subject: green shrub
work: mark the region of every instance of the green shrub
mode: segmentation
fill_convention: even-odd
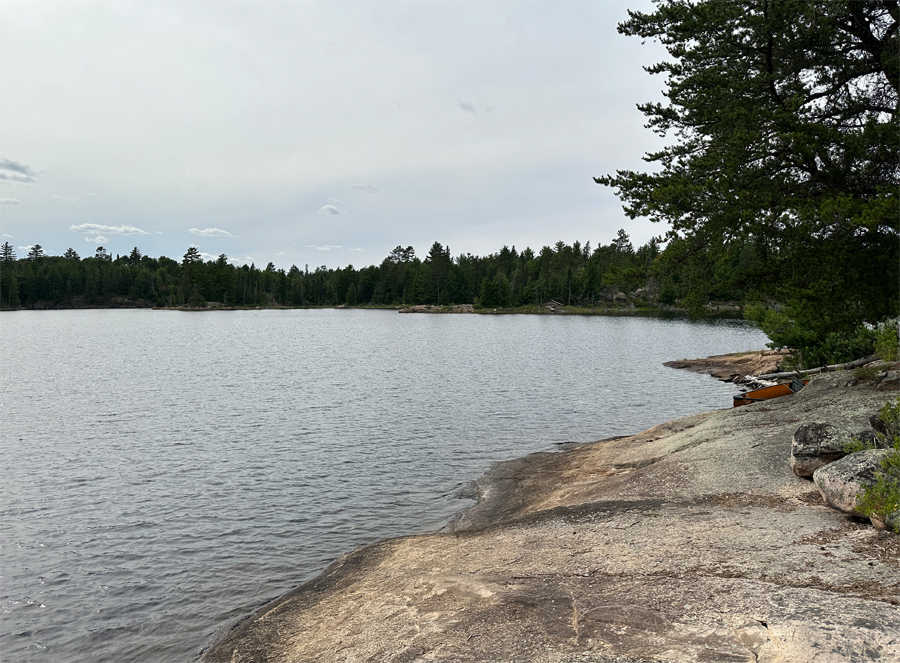
[[[884,521],[889,514],[900,511],[900,448],[893,450],[882,462],[874,484],[867,486],[864,492],[858,498],[858,508],[860,512],[868,516],[874,516]],[[900,533],[900,525],[895,524],[893,528],[895,532]]]
[[[854,384],[858,384],[866,382],[874,382],[878,377],[878,368],[870,365],[871,366],[864,366],[856,368],[853,372],[854,376]]]
[[[876,336],[876,332],[862,323],[839,330],[832,330],[825,326],[815,327],[798,323],[787,311],[767,307],[760,303],[751,303],[744,307],[744,317],[754,322],[772,341],[767,345],[771,348],[791,348],[799,351],[799,364],[806,368],[848,362],[872,354]]]
[[[876,354],[884,361],[897,361],[898,357],[898,319],[881,322],[876,329],[875,333],[876,335],[874,345]]]
[[[861,513],[884,520],[889,514],[900,511],[900,396],[893,404],[888,403],[878,412],[888,434],[878,432],[877,437],[882,446],[888,447],[892,450],[881,463],[874,483],[866,487],[863,493],[858,497],[857,506]],[[855,438],[846,448],[857,451],[869,447]],[[895,526],[894,531],[900,533],[900,526]]]
[[[849,454],[870,449],[876,448],[874,444],[866,440],[863,440],[855,436],[851,436],[850,441],[843,444],[842,449],[845,454]]]
[[[829,332],[816,346],[802,349],[804,364],[808,367],[852,361],[872,354],[874,343],[874,332],[861,325],[855,330],[844,332]]]
[[[896,447],[900,446],[900,397],[898,397],[894,403],[886,403],[879,412],[879,417],[883,423],[886,430],[886,434],[879,434],[879,438],[884,440],[891,446]]]

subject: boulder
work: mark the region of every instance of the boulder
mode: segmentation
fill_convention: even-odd
[[[877,385],[877,389],[881,391],[893,391],[900,390],[900,371],[896,370],[890,370],[885,372],[883,376],[881,376]]]
[[[829,423],[811,423],[803,425],[797,429],[793,436],[790,464],[793,471],[797,476],[806,477],[811,477],[818,468],[837,460],[845,456],[844,446],[854,437],[872,444],[875,440],[875,432],[871,430],[863,430],[854,433]]]
[[[848,514],[861,517],[866,517],[856,510],[858,496],[864,491],[865,487],[874,483],[881,462],[891,451],[884,449],[871,449],[863,451],[856,452],[821,467],[814,472],[813,479],[822,496],[829,505]]]

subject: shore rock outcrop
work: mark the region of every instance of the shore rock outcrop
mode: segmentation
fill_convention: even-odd
[[[829,507],[809,482],[794,475],[788,463],[794,431],[806,421],[840,421],[860,430],[888,397],[871,385],[852,386],[853,376],[831,373],[818,377],[793,397],[695,415],[663,424],[633,436],[600,441],[563,452],[538,454],[494,466],[477,485],[480,501],[445,531],[384,541],[346,555],[314,579],[261,608],[230,631],[202,657],[206,663],[295,662],[464,662],[599,663],[724,661],[749,663],[900,660],[900,536],[878,530]]]
[[[663,366],[679,369],[684,369],[694,372],[706,374],[723,381],[733,381],[740,380],[749,375],[760,375],[774,373],[779,370],[779,365],[789,353],[783,350],[771,351],[750,352],[738,354],[720,355],[711,356],[704,359],[687,359],[665,362]]]
[[[472,304],[452,305],[430,305],[423,304],[419,305],[415,305],[405,308],[399,309],[399,313],[474,313],[474,308]]]

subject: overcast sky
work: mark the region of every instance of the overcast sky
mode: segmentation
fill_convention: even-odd
[[[0,232],[22,255],[36,242],[55,256],[71,247],[85,257],[102,244],[113,255],[139,247],[144,254],[180,258],[192,244],[204,254],[287,268],[379,264],[396,245],[412,245],[422,257],[435,240],[449,246],[452,254],[487,255],[506,245],[537,248],[563,240],[608,244],[623,227],[637,246],[665,229],[644,219],[629,221],[611,190],[595,184],[591,177],[645,165],[640,156],[661,144],[634,105],[661,98],[662,78],[646,74],[641,67],[664,58],[662,46],[616,33],[627,8],[649,10],[649,2],[608,0],[585,2],[435,2],[167,1],[63,2],[1,0],[0,17]]]

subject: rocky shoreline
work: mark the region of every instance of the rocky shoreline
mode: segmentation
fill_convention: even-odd
[[[698,373],[707,374],[717,379],[730,382],[741,381],[747,376],[756,376],[774,373],[780,370],[782,362],[791,355],[788,350],[768,350],[722,355],[716,355],[700,359],[685,359],[666,362],[662,365],[670,368],[683,369]]]
[[[480,502],[457,518],[446,531],[379,542],[343,556],[316,578],[263,607],[240,623],[202,657],[203,662],[501,661],[558,662],[704,661],[791,662],[900,660],[900,537],[828,507],[812,482],[791,471],[792,438],[800,426],[836,420],[853,430],[868,426],[869,417],[894,395],[869,383],[855,384],[851,371],[821,374],[795,396],[681,418],[632,436],[599,441],[560,453],[541,453],[495,466],[476,484]]]

